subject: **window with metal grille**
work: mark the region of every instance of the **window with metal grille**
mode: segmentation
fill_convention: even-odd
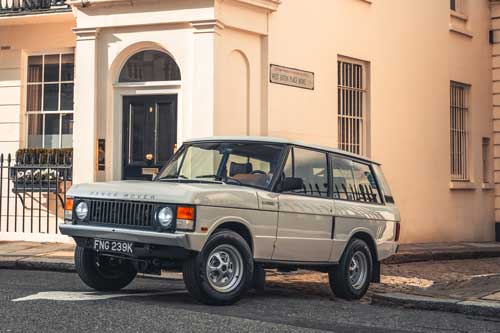
[[[338,59],[338,145],[340,149],[357,154],[363,155],[367,154],[367,106],[366,97],[367,93],[366,86],[366,66],[364,62],[347,59]]]
[[[490,183],[490,167],[489,163],[490,157],[490,138],[483,137],[482,140],[482,153],[483,173],[483,183],[486,183],[484,184]]]
[[[451,171],[451,179],[454,181],[469,181],[468,158],[468,124],[469,102],[469,94],[470,86],[468,85],[452,81],[450,84],[450,133]]]

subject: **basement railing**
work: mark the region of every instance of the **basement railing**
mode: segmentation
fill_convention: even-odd
[[[66,4],[66,0],[0,0],[0,14],[21,14],[40,13],[53,10],[66,10],[70,7]]]

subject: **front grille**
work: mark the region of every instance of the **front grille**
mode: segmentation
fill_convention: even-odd
[[[89,214],[87,220],[84,222],[91,224],[101,224],[112,225],[135,228],[151,228],[155,226],[154,215],[158,204],[143,202],[135,202],[115,200],[89,199],[85,199],[89,206]]]

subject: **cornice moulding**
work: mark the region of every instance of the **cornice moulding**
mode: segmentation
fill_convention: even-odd
[[[270,11],[276,11],[281,3],[281,0],[235,0],[233,1],[244,3],[253,6],[258,7],[269,10]]]

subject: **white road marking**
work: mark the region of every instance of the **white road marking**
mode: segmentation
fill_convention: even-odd
[[[184,293],[184,290],[174,290],[170,291],[146,292],[112,293],[92,292],[82,292],[60,291],[52,291],[42,292],[24,297],[11,300],[14,302],[22,301],[43,300],[66,301],[83,301],[104,300],[122,297],[141,297],[165,295],[170,295]]]

